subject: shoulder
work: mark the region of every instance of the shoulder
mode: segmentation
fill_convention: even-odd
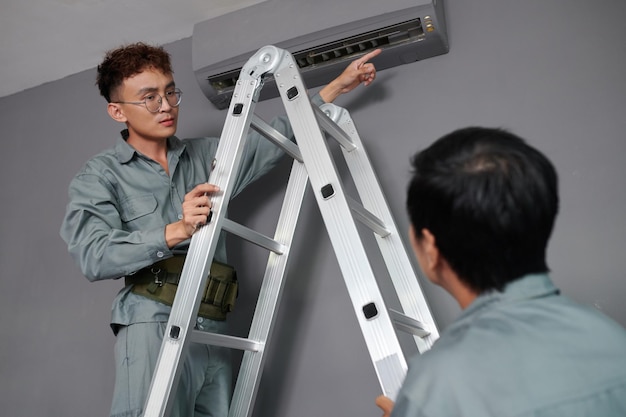
[[[475,357],[482,351],[484,351],[483,347],[478,345],[471,335],[468,335],[467,327],[444,331],[441,336],[434,344],[431,349],[410,359],[408,371],[405,384],[411,386],[414,392],[435,392],[441,389],[445,391],[449,390],[451,386],[457,384],[461,387],[470,385],[475,372],[472,368],[476,366],[476,361],[470,358]]]
[[[477,393],[473,391],[476,385],[476,377],[481,373],[476,371],[478,364],[464,357],[462,344],[448,344],[443,335],[430,350],[414,357],[410,360],[408,372],[398,395],[394,409],[394,415],[407,416],[448,415],[468,415],[464,410],[466,399],[475,397]],[[485,415],[478,413],[474,415]]]
[[[109,170],[112,167],[120,164],[116,154],[115,148],[110,148],[95,155],[88,159],[81,167],[74,177],[75,180],[85,176],[103,177],[105,172]]]
[[[112,188],[117,183],[127,164],[133,157],[134,150],[124,143],[118,142],[116,146],[105,150],[93,156],[86,161],[75,175],[70,184],[70,188],[76,188],[84,192],[93,187],[105,186],[107,188]]]

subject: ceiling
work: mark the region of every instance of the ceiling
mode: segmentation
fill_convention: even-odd
[[[95,67],[106,51],[125,43],[143,41],[155,44],[165,44],[191,36],[194,24],[207,19],[263,1],[259,0],[184,0],[180,1],[164,0],[0,0],[0,98]]]

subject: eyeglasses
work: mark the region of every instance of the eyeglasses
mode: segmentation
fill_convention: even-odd
[[[144,105],[149,112],[154,113],[158,112],[162,106],[163,97],[158,94],[151,94],[146,96],[143,101],[115,101],[111,103],[127,104]],[[177,88],[176,89],[165,92],[165,98],[171,107],[177,107],[180,105],[182,98],[182,91]]]

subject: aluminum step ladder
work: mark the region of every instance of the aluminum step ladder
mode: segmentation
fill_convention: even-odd
[[[438,337],[438,332],[419,284],[413,267],[352,120],[346,110],[330,104],[319,107],[312,105],[294,59],[288,51],[267,45],[254,54],[242,69],[232,97],[209,182],[218,185],[221,191],[212,197],[213,214],[210,222],[193,235],[185,261],[144,410],[144,417],[163,417],[168,415],[179,378],[181,359],[189,343],[201,343],[245,350],[232,399],[229,417],[251,416],[261,376],[265,352],[271,333],[282,292],[290,249],[305,192],[310,182],[330,238],[383,393],[394,399],[407,372],[407,364],[395,328],[412,333],[418,352],[426,351]],[[221,231],[226,231],[267,249],[269,256],[248,338],[197,331],[194,326],[203,290]],[[270,238],[224,217],[250,126],[280,147],[294,159],[274,237]],[[273,76],[295,135],[296,145],[255,115],[253,111],[267,76]],[[374,233],[402,311],[388,309],[374,275],[355,220],[359,221]],[[326,137],[332,137],[339,143],[361,202],[346,195]]]

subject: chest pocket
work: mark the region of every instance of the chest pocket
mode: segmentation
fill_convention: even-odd
[[[142,194],[137,196],[128,197],[121,201],[121,211],[120,216],[123,222],[130,222],[146,215],[153,213],[157,207],[157,202],[155,197],[151,194]]]

